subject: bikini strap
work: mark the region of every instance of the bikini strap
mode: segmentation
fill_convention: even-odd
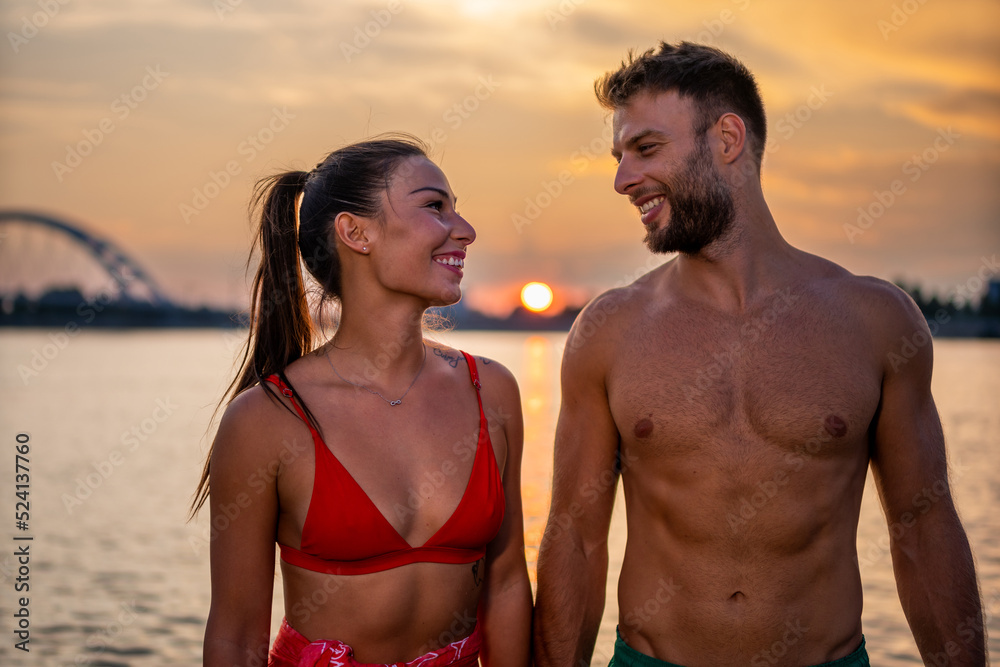
[[[276,386],[282,394],[287,397],[300,417],[314,435],[318,434],[317,433],[304,412],[297,402],[291,389],[277,374],[273,374],[265,379]]]
[[[473,356],[463,351],[460,353],[462,353],[468,364],[470,372],[470,376],[473,384],[477,390],[477,394],[481,389],[481,384],[479,379],[478,370]]]

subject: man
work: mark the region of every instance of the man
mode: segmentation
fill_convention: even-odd
[[[629,533],[618,588],[619,625],[613,665],[815,665],[835,661],[838,667],[868,664],[861,624],[862,590],[856,548],[859,510],[869,464],[891,529],[891,554],[902,605],[923,659],[930,664],[981,665],[985,662],[982,611],[970,547],[952,502],[941,426],[930,391],[931,350],[928,326],[909,297],[889,283],[862,276],[792,247],[782,238],[761,192],[760,167],[767,134],[763,107],[753,75],[734,58],[706,45],[662,43],[596,82],[598,100],[613,112],[613,154],[619,163],[614,188],[637,206],[651,251],[680,255],[631,285],[602,294],[581,313],[568,338],[562,368],[562,406],[557,428],[551,512],[539,555],[535,655],[537,665],[588,666],[604,605],[608,532],[619,471],[623,481]]]

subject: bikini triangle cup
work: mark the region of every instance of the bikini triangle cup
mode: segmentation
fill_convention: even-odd
[[[469,366],[471,381],[476,389],[480,415],[480,429],[471,473],[461,500],[449,519],[421,546],[411,546],[397,531],[332,452],[309,422],[289,387],[276,374],[266,378],[287,397],[312,434],[316,464],[312,496],[302,532],[300,549],[279,543],[282,561],[314,571],[335,574],[363,574],[382,571],[417,562],[429,562],[458,564],[475,562],[484,556],[487,544],[496,536],[503,519],[504,499],[501,475],[496,463],[483,408],[477,367],[472,356],[462,352]]]

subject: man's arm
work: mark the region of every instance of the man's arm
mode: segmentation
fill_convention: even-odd
[[[506,447],[506,456],[502,464],[505,505],[503,524],[497,536],[489,545],[486,556],[485,587],[481,597],[479,617],[483,625],[484,637],[481,660],[485,667],[512,666],[520,667],[529,665],[532,603],[524,547],[524,530],[520,480],[523,440],[523,425],[519,391],[515,379],[506,368],[497,363],[481,364],[484,391],[496,407],[497,426],[502,426]]]
[[[885,322],[888,346],[884,351],[884,370],[881,401],[876,417],[871,467],[889,526],[892,560],[900,601],[923,660],[929,664],[943,664],[939,658],[945,657],[948,665],[985,665],[984,628],[981,602],[970,546],[952,500],[942,428],[931,393],[932,352],[927,324],[911,300],[903,293],[891,287],[892,292]]]
[[[604,606],[608,562],[607,539],[618,479],[617,458],[619,435],[609,407],[604,368],[608,368],[608,337],[602,327],[611,327],[599,299],[583,312],[568,337],[562,365],[562,400],[555,441],[552,498],[548,520],[540,547],[533,645],[535,662],[540,667],[589,665]]]

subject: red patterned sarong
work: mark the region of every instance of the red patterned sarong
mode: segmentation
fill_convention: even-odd
[[[361,663],[354,659],[353,650],[348,644],[335,640],[319,640],[311,642],[287,623],[287,619],[283,619],[281,627],[269,654],[268,667],[435,667],[443,666],[456,667],[477,667],[482,641],[478,624],[472,634],[467,637],[405,663],[400,662],[377,666],[370,663]]]

